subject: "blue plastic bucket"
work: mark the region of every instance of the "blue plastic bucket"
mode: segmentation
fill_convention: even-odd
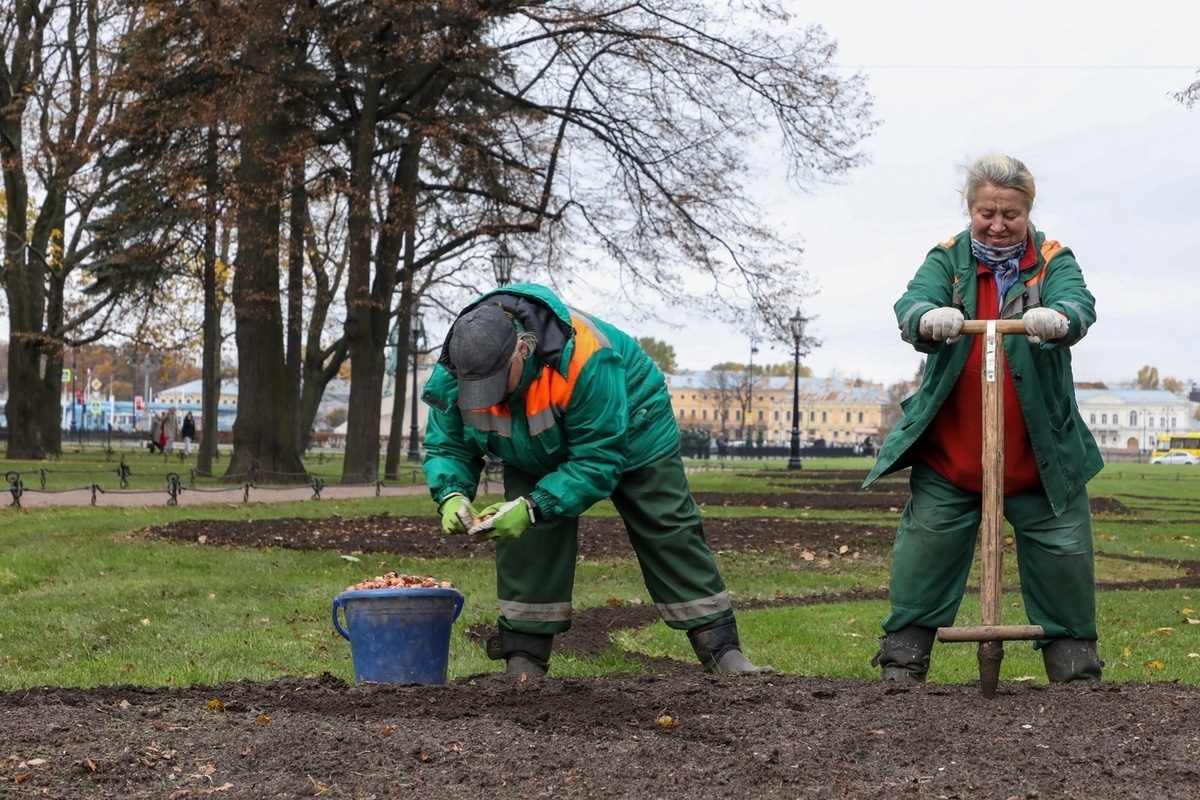
[[[344,591],[334,599],[332,609],[333,624],[338,633],[350,642],[355,680],[359,682],[444,684],[447,680],[451,628],[462,609],[464,596],[454,588],[395,588]],[[346,623],[344,628],[339,618],[339,610],[344,612]]]

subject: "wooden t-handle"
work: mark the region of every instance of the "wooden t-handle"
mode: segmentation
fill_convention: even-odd
[[[1023,320],[996,320],[996,331],[1001,334],[1025,334],[1026,330]],[[985,334],[989,320],[965,320],[961,330],[961,334]]]

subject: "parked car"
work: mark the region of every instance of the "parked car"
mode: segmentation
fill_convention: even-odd
[[[1172,451],[1160,456],[1152,457],[1149,463],[1154,464],[1183,465],[1196,465],[1200,464],[1200,458],[1187,452],[1179,451]]]

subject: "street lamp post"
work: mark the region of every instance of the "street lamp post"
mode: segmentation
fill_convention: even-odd
[[[499,287],[504,287],[511,284],[513,276],[513,268],[515,261],[515,257],[508,248],[506,241],[502,239],[497,250],[491,257],[496,282]],[[489,458],[487,469],[489,475],[495,470],[503,469],[503,460],[493,454]]]
[[[73,347],[72,352],[71,385],[71,393],[70,397],[71,409],[71,416],[70,423],[72,431],[78,436],[79,425],[77,419],[78,401],[77,403],[76,384],[77,366],[75,349]]]
[[[515,260],[515,256],[510,252],[505,241],[502,240],[497,251],[491,256],[495,278],[497,285],[502,287],[509,285],[512,281],[513,268]]]
[[[744,426],[745,434],[745,448],[743,452],[745,457],[749,457],[752,443],[753,433],[753,407],[752,405],[755,382],[753,366],[753,357],[758,351],[752,339],[751,344],[747,385],[747,393],[746,418]]]
[[[407,460],[411,462],[421,461],[418,420],[418,383],[419,349],[424,333],[422,316],[419,307],[413,313],[410,347],[413,362],[410,431],[410,439]]]
[[[793,424],[791,433],[790,456],[788,463],[788,469],[801,469],[799,415],[799,366],[801,345],[807,320],[803,317],[798,309],[795,314],[789,321],[789,327],[794,340],[794,379],[792,420]]]

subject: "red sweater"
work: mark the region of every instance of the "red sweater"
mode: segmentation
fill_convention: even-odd
[[[985,336],[970,335],[970,352],[962,373],[951,392],[914,448],[914,454],[959,489],[982,492],[983,467],[982,392],[981,377]],[[1029,436],[1006,358],[1003,373],[1004,435],[1004,457],[1003,484],[1005,497],[1023,494],[1040,488],[1040,479]],[[997,286],[993,272],[981,263],[977,273],[977,319],[998,319]],[[1036,263],[1037,252],[1031,245],[1019,266],[1023,270]]]

